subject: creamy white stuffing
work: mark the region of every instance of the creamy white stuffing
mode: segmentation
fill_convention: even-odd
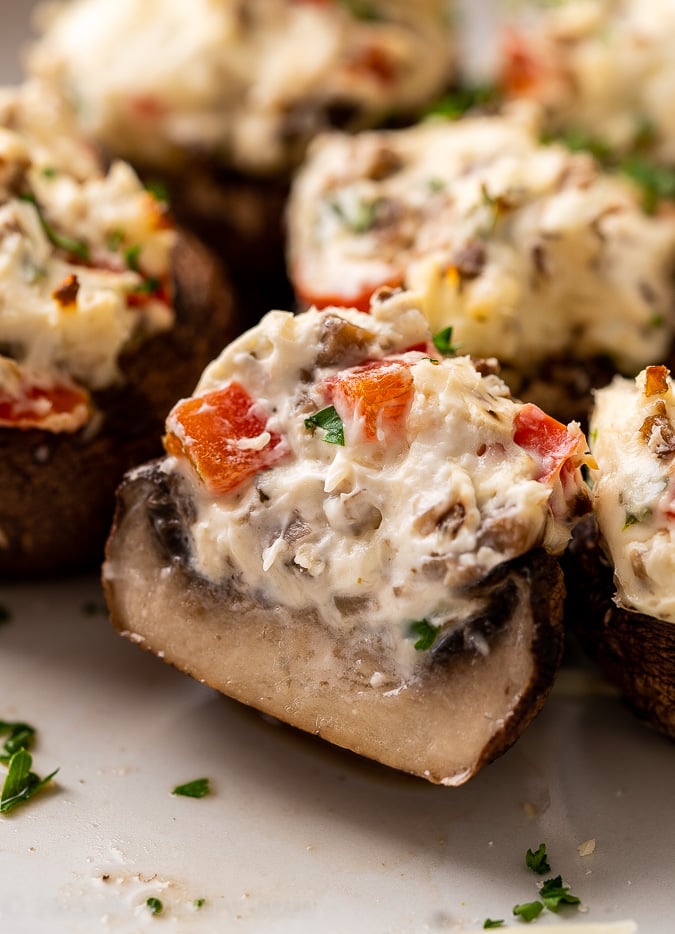
[[[653,366],[641,372],[635,380],[618,378],[609,386],[597,392],[589,439],[598,466],[593,487],[594,508],[600,528],[614,564],[618,603],[626,608],[675,622],[675,488],[672,481],[675,471],[675,402],[671,379],[665,367]]]
[[[161,205],[141,184],[131,167],[118,161],[104,174],[94,154],[75,131],[65,110],[48,89],[34,82],[0,92],[0,354],[12,364],[0,368],[0,398],[4,406],[18,404],[23,412],[36,386],[42,391],[61,385],[79,386],[83,393],[108,387],[120,379],[119,357],[133,340],[170,327],[174,319],[169,294],[169,263],[175,235]],[[62,418],[51,424],[51,430],[73,430],[81,425],[83,408],[70,424]],[[4,424],[20,421],[5,409],[2,416]]]
[[[408,629],[411,622],[425,620],[431,627],[453,627],[477,605],[469,590],[498,565],[541,545],[554,553],[563,550],[576,515],[584,510],[588,498],[578,469],[584,458],[585,440],[577,425],[555,424],[568,446],[550,470],[542,468],[536,441],[515,441],[518,419],[536,409],[513,400],[502,380],[491,372],[483,376],[468,356],[441,358],[430,343],[429,327],[410,296],[399,295],[374,305],[372,316],[344,308],[296,315],[272,311],[256,327],[236,340],[207,368],[194,395],[213,405],[211,394],[235,383],[245,387],[266,421],[267,436],[281,438],[269,465],[221,496],[209,491],[209,468],[198,462],[194,471],[182,453],[190,447],[178,405],[167,421],[168,432],[179,438],[184,450],[167,459],[165,468],[187,476],[197,512],[191,530],[195,570],[216,583],[232,576],[265,605],[281,604],[296,609],[319,608],[326,624],[345,631],[358,624],[387,635],[410,665],[415,655]],[[343,424],[344,445],[327,442],[327,432],[305,422],[332,402]],[[333,387],[346,378],[352,387],[370,374],[384,374],[382,382],[343,398]]]
[[[248,172],[274,172],[294,161],[309,137],[339,113],[351,127],[370,125],[391,113],[417,108],[442,91],[452,70],[454,55],[448,5],[440,0],[424,0],[411,5],[405,0],[197,0],[187,3],[177,0],[77,0],[46,7],[42,19],[44,34],[29,56],[29,68],[59,86],[76,106],[82,128],[113,151],[149,163],[164,163],[189,150],[208,154]]]
[[[648,151],[660,161],[671,164],[675,161],[675,113],[671,104],[675,85],[675,61],[672,51],[675,40],[675,7],[670,0],[562,0],[554,4],[531,2],[521,3],[505,28],[502,44],[502,73],[507,92],[514,96],[529,98],[544,107],[548,125],[555,131],[578,131],[618,153],[637,148]]]
[[[672,276],[675,218],[650,218],[641,209],[638,195],[631,185],[600,171],[588,154],[571,154],[563,145],[540,146],[535,125],[518,113],[504,116],[467,118],[458,122],[430,121],[403,131],[362,133],[357,139],[337,134],[318,139],[295,183],[289,207],[289,263],[296,290],[311,303],[352,302],[367,309],[368,294],[381,283],[403,284],[417,292],[433,330],[452,324],[454,340],[465,352],[498,358],[524,371],[551,356],[567,354],[577,359],[602,354],[610,355],[624,372],[634,372],[666,351],[672,334],[674,303]]]

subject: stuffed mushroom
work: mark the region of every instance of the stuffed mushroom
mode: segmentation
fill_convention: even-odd
[[[509,746],[542,706],[561,655],[563,586],[556,556],[565,548],[573,524],[588,510],[588,495],[579,470],[587,458],[585,440],[577,424],[562,425],[533,405],[515,401],[490,362],[452,354],[438,335],[435,343],[413,297],[402,294],[375,303],[369,316],[354,309],[313,309],[299,316],[271,311],[259,325],[233,342],[206,370],[193,396],[178,402],[166,420],[165,458],[133,471],[123,483],[102,577],[114,625],[128,638],[226,694],[339,745],[435,782],[458,785]]]

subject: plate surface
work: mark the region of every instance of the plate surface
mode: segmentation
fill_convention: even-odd
[[[553,869],[582,900],[584,912],[571,908],[545,923],[635,920],[644,934],[672,932],[672,869],[675,864],[672,793],[675,783],[674,745],[641,725],[592,675],[566,669],[543,713],[516,746],[460,789],[442,788],[378,767],[269,720],[187,678],[115,635],[108,622],[96,577],[60,583],[1,587],[0,601],[12,618],[0,627],[0,718],[29,721],[39,729],[33,768],[42,775],[60,766],[54,785],[0,820],[0,930],[5,934],[82,934],[136,932],[156,923],[165,932],[387,932],[479,930],[487,916],[521,926],[510,916],[513,905],[536,898],[537,877],[523,865],[525,851],[546,842]],[[209,777],[213,792],[202,800],[172,796],[173,786],[201,777]],[[145,904],[150,896],[163,901],[163,915],[153,917]],[[595,853],[581,858],[576,846],[594,838]]]
[[[341,934],[346,931],[379,934],[479,930],[487,917],[521,927],[511,914],[513,904],[535,899],[537,878],[524,866],[524,852],[545,840],[553,868],[582,900],[582,909],[541,916],[533,928],[599,932],[601,923],[635,919],[641,934],[672,933],[672,887],[675,862],[675,747],[637,722],[615,696],[585,672],[565,670],[546,709],[516,747],[461,789],[440,788],[375,766],[276,724],[190,680],[116,637],[106,618],[98,582],[94,577],[59,583],[0,587],[0,603],[10,611],[10,621],[0,627],[0,720],[26,720],[39,728],[33,766],[40,775],[61,767],[54,783],[31,802],[0,819],[0,933],[5,934],[131,934],[155,930],[183,934],[240,931],[244,934]],[[0,81],[19,78],[18,52],[31,4],[0,0]],[[200,777],[209,777],[213,793],[200,800],[171,796],[173,786]],[[595,839],[595,853],[581,858],[577,846]],[[160,898],[163,912],[153,917],[145,902]],[[612,926],[613,934],[626,934],[633,926]]]

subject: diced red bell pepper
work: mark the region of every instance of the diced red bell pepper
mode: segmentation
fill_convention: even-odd
[[[65,430],[75,430],[85,424],[90,415],[90,399],[87,392],[73,383],[64,381],[48,386],[41,386],[24,382],[16,396],[0,387],[0,426],[24,429],[39,428],[58,431]],[[70,422],[58,420],[58,416],[72,415]]]
[[[268,416],[240,383],[233,381],[224,387],[177,403],[167,418],[164,445],[169,454],[187,458],[209,491],[216,494],[228,493],[263,469],[270,467],[286,456],[288,449],[282,436],[267,429]]]
[[[502,42],[501,55],[500,84],[507,95],[517,97],[529,94],[535,89],[542,80],[544,65],[537,57],[524,36],[514,30],[506,32]]]
[[[574,436],[565,425],[545,413],[537,406],[528,402],[518,411],[514,420],[514,442],[532,456],[538,465],[537,480],[547,482],[556,476],[579,447],[579,438]]]
[[[364,312],[369,312],[371,299],[373,295],[379,288],[387,286],[393,288],[401,287],[402,281],[401,276],[394,276],[387,280],[367,285],[359,292],[353,295],[325,294],[314,292],[311,288],[305,287],[297,276],[294,276],[294,288],[299,298],[309,306],[314,306],[319,309],[323,309],[327,307],[335,307],[352,308]]]
[[[387,442],[400,432],[411,403],[413,392],[413,380],[409,363],[393,357],[369,362],[340,372],[326,379],[325,383],[330,399],[344,423],[354,425],[358,435],[369,441]]]

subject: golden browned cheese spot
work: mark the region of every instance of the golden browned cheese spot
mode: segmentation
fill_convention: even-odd
[[[640,432],[645,442],[656,456],[665,457],[675,452],[675,431],[668,416],[665,401],[657,400],[655,407],[655,412],[645,418],[640,428]]]
[[[667,378],[669,374],[668,367],[661,365],[656,365],[646,367],[645,392],[645,396],[649,396],[663,394],[667,392],[668,388]]]
[[[55,300],[62,310],[74,309],[79,289],[79,280],[75,274],[71,273],[60,282],[51,293],[51,297]]]

